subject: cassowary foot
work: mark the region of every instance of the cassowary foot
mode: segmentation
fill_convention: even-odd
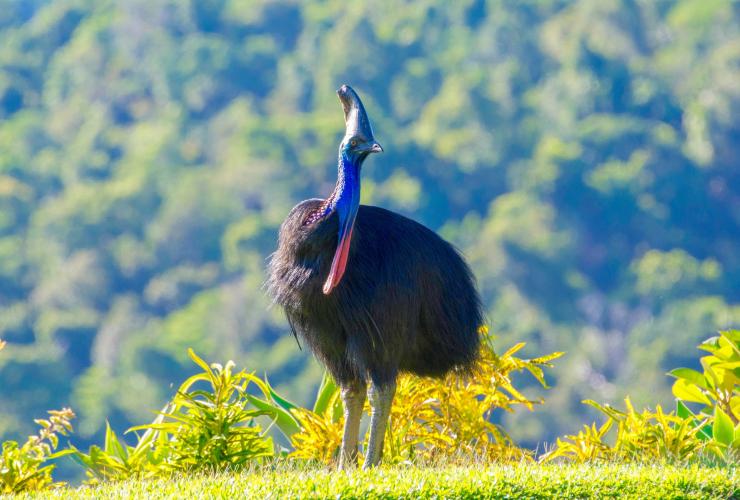
[[[363,468],[365,470],[375,466],[380,462],[383,450],[384,438],[396,386],[395,381],[381,387],[371,382],[368,396],[371,408],[370,433],[367,451]]]
[[[363,408],[366,396],[366,384],[361,381],[356,381],[341,387],[341,396],[344,407],[344,424],[339,466],[339,470],[347,470],[357,466],[358,445],[359,431]]]

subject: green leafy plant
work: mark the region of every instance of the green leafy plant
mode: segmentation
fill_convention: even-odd
[[[103,448],[94,445],[85,453],[71,446],[73,453],[72,458],[86,469],[89,483],[97,483],[104,480],[120,480],[132,477],[154,477],[167,471],[163,465],[163,460],[170,452],[169,445],[166,434],[158,431],[148,430],[139,437],[135,446],[128,446],[113,430],[107,423]],[[166,413],[166,407],[153,423],[161,423]]]
[[[683,402],[702,404],[700,414],[711,417],[712,425],[702,428],[702,434],[716,443],[719,454],[724,456],[740,448],[740,331],[736,330],[720,331],[718,336],[711,337],[697,347],[711,354],[699,358],[704,372],[686,368],[674,369],[668,374],[676,378],[672,388],[674,394],[678,399],[684,413],[693,414]]]
[[[224,365],[216,364],[209,365],[189,349],[190,358],[203,370],[182,383],[172,401],[163,409],[152,423],[131,428],[127,432],[146,431],[139,437],[136,446],[128,446],[107,426],[104,448],[92,446],[87,454],[75,449],[74,458],[86,468],[91,482],[140,476],[155,476],[179,471],[239,469],[250,462],[272,456],[274,452],[273,443],[256,422],[255,418],[266,413],[262,410],[251,405],[248,390],[255,386],[265,396],[269,396],[268,386],[257,377],[244,371],[233,372],[234,364],[231,360]],[[208,390],[193,387],[199,383],[208,383]]]
[[[496,354],[488,329],[484,327],[481,332],[484,339],[480,360],[472,373],[464,375],[453,373],[442,379],[423,378],[407,375],[399,377],[384,448],[386,461],[396,462],[418,458],[427,459],[461,456],[484,456],[490,459],[520,459],[531,454],[517,447],[501,427],[492,423],[489,418],[496,409],[511,411],[516,404],[532,409],[539,401],[529,400],[513,386],[510,376],[513,371],[528,371],[545,387],[543,368],[551,366],[550,362],[563,354],[559,352],[533,359],[521,359],[513,355],[526,345],[520,342],[502,355]],[[325,374],[312,409],[301,408],[278,397],[271,411],[274,419],[285,422],[278,425],[294,446],[292,457],[319,461],[327,463],[336,459],[341,441],[343,421],[342,409],[338,388]]]
[[[673,392],[677,399],[675,412],[665,414],[659,405],[655,411],[644,410],[640,413],[636,412],[628,397],[625,401],[627,408],[625,412],[588,400],[583,402],[598,409],[607,416],[607,421],[598,429],[594,424],[585,427],[577,434],[557,440],[555,448],[542,457],[543,461],[565,458],[579,462],[596,459],[635,461],[661,459],[688,461],[701,456],[706,452],[726,461],[736,456],[740,445],[740,332],[736,330],[723,331],[702,343],[699,348],[711,354],[700,358],[703,372],[687,368],[674,369],[668,374],[676,378],[673,387]],[[608,435],[613,426],[617,428],[614,444],[608,444]],[[686,403],[697,403],[703,405],[699,412],[692,412]]]
[[[73,430],[70,422],[75,416],[74,412],[68,408],[60,410],[49,411],[50,418],[34,420],[41,428],[38,434],[30,436],[21,447],[16,441],[7,441],[3,443],[0,459],[0,493],[5,494],[42,490],[52,485],[52,472],[55,466],[51,464],[45,465],[48,461],[69,453],[66,449],[57,453],[53,452],[58,446],[59,435],[67,435]]]
[[[289,436],[293,449],[289,457],[299,459],[315,460],[325,463],[331,462],[335,459],[341,444],[343,419],[343,408],[339,389],[333,380],[328,374],[324,373],[313,407],[309,409],[298,407],[291,408],[290,411],[298,425],[298,429]]]
[[[557,438],[555,447],[540,457],[540,462],[548,462],[560,458],[566,459],[573,462],[580,463],[596,461],[604,459],[610,459],[613,455],[613,448],[606,441],[605,437],[612,427],[614,422],[610,417],[601,426],[597,427],[595,423],[588,425],[584,425],[581,431],[576,434],[571,435],[567,435],[563,438]]]
[[[679,416],[676,412],[665,413],[659,404],[654,411],[646,410],[637,413],[629,398],[625,398],[626,411],[621,411],[607,405],[602,405],[590,400],[583,401],[608,416],[606,422],[597,428],[595,424],[587,425],[577,434],[557,439],[555,448],[541,457],[542,463],[562,458],[577,462],[603,460],[608,461],[647,462],[659,459],[673,461],[686,462],[698,456],[706,449],[710,448],[714,445],[700,435],[708,419],[699,422],[694,415]],[[609,444],[609,437],[613,437],[613,444]],[[611,433],[611,429],[616,429],[615,433]]]

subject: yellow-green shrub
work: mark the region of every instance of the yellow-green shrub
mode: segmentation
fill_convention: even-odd
[[[638,414],[627,397],[625,412],[589,400],[584,402],[598,409],[607,416],[607,421],[600,427],[586,425],[580,432],[557,440],[555,448],[541,457],[542,462],[562,458],[578,462],[593,460],[645,461],[660,459],[687,461],[709,454],[725,461],[734,460],[740,449],[740,331],[728,330],[699,344],[700,349],[707,351],[711,354],[700,358],[704,373],[688,368],[678,368],[668,373],[677,379],[673,386],[673,392],[677,399],[675,412],[665,413],[659,405],[655,411],[644,410]],[[702,404],[703,408],[697,413],[692,412],[685,402]],[[616,436],[609,431],[616,426]]]
[[[736,330],[720,331],[718,336],[711,337],[697,347],[711,354],[699,358],[704,372],[686,368],[675,369],[668,373],[677,379],[672,386],[673,393],[682,404],[681,411],[687,414],[694,415],[683,402],[697,403],[703,405],[699,414],[711,417],[712,423],[711,427],[707,426],[704,434],[715,442],[714,450],[720,457],[726,457],[740,449],[740,331]]]
[[[541,461],[546,462],[561,458],[577,462],[592,461],[596,460],[637,462],[664,459],[685,462],[697,457],[702,451],[712,446],[711,442],[701,437],[700,433],[707,420],[699,421],[692,417],[681,417],[672,412],[666,414],[658,404],[655,411],[645,410],[637,413],[629,398],[625,399],[626,411],[620,411],[610,406],[602,405],[590,400],[583,402],[598,409],[607,416],[606,422],[597,428],[595,424],[587,425],[577,434],[558,438],[554,448],[541,457]],[[609,432],[616,428],[614,433]]]
[[[561,355],[559,352],[533,359],[521,359],[513,355],[525,346],[520,342],[501,355],[496,354],[488,329],[484,327],[481,332],[484,340],[479,362],[469,374],[452,373],[442,379],[424,378],[404,374],[399,379],[386,435],[384,461],[395,462],[417,458],[430,459],[470,456],[481,456],[491,459],[521,459],[531,454],[515,446],[504,430],[490,421],[491,413],[498,409],[509,411],[516,405],[522,405],[531,410],[538,401],[529,400],[513,386],[510,376],[513,371],[528,371],[546,388],[542,368]],[[276,413],[287,411],[300,430],[286,433],[294,447],[291,457],[329,462],[336,458],[341,441],[343,421],[338,388],[326,376],[312,410],[287,405],[276,409]]]
[[[265,396],[269,395],[268,387],[262,380],[244,371],[233,372],[234,364],[231,360],[223,366],[215,363],[210,366],[189,349],[190,358],[203,370],[182,383],[173,399],[152,423],[132,428],[127,432],[143,430],[135,446],[128,446],[107,426],[104,448],[92,446],[87,454],[75,449],[75,459],[86,468],[90,482],[124,479],[137,476],[150,477],[162,475],[175,471],[205,470],[210,471],[239,469],[247,463],[274,455],[273,442],[256,423],[255,418],[265,413],[251,404],[247,391],[254,385]],[[208,389],[197,389],[192,386],[198,383],[208,383]]]
[[[66,408],[61,410],[49,411],[49,419],[40,419],[34,420],[41,428],[38,434],[30,436],[25,443],[20,447],[16,441],[7,441],[3,443],[0,458],[0,493],[6,494],[41,490],[52,485],[52,473],[54,465],[44,465],[48,460],[59,457],[67,452],[52,453],[58,447],[58,435],[66,435],[73,430],[70,422],[75,416],[71,409]]]

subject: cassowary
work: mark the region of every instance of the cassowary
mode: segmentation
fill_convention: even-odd
[[[344,109],[346,132],[339,147],[338,178],[334,191],[327,199],[307,199],[292,209],[280,228],[278,246],[269,263],[267,289],[275,302],[283,307],[294,334],[302,338],[340,386],[345,418],[340,456],[340,469],[356,465],[359,428],[366,392],[371,406],[370,433],[364,468],[376,465],[381,457],[385,432],[399,372],[430,376],[441,376],[454,369],[469,369],[478,357],[480,339],[478,329],[482,322],[480,301],[471,271],[456,250],[431,230],[412,220],[379,207],[360,205],[360,173],[362,164],[370,154],[384,151],[375,139],[362,102],[352,88],[344,84],[337,92]]]

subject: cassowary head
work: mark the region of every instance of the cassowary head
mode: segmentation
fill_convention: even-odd
[[[342,104],[344,111],[346,128],[344,137],[340,145],[340,151],[345,151],[348,155],[354,159],[364,158],[370,153],[376,153],[384,151],[379,143],[375,141],[370,123],[361,100],[354,90],[349,86],[345,84],[337,90],[337,94]]]
[[[328,208],[330,212],[337,212],[339,220],[338,242],[329,273],[323,288],[324,294],[329,294],[339,283],[346,269],[353,229],[360,203],[360,167],[369,154],[384,151],[379,143],[375,141],[370,123],[362,102],[356,92],[347,85],[343,85],[336,91],[344,109],[346,130],[339,148],[339,178],[334,192],[330,198]]]

